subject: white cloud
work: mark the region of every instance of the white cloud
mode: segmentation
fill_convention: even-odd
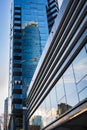
[[[8,73],[8,71],[7,73],[5,69],[0,69],[0,116],[3,112],[4,114],[4,101],[5,99],[8,95],[8,75],[7,77]]]

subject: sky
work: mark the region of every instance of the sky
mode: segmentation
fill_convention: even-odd
[[[10,36],[9,37],[10,32],[9,34],[10,30],[9,32],[10,28],[10,0],[0,0],[0,116],[4,111],[4,100],[8,95],[8,78],[9,62],[9,38]]]
[[[4,101],[8,95],[8,89],[9,73],[9,53],[10,37],[10,10],[11,0],[0,0],[0,114],[1,116],[4,112]],[[59,8],[63,0],[58,0],[59,4]]]

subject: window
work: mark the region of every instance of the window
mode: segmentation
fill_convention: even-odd
[[[21,15],[21,12],[18,10],[17,9],[14,13],[14,15]]]
[[[14,7],[15,12],[16,11],[21,10],[21,7]]]
[[[72,107],[76,105],[79,101],[78,100],[78,95],[76,87],[76,85],[73,72],[72,65],[66,70],[66,71],[63,76],[64,81],[65,91],[67,102],[68,105]]]
[[[21,27],[22,26],[14,26],[14,29],[19,29],[20,31]]]
[[[86,74],[87,76],[87,54],[85,50],[85,46],[78,55],[73,62],[74,71],[75,73],[76,83],[78,83]]]
[[[13,56],[14,60],[21,60],[21,56],[14,56],[14,58]]]
[[[13,76],[22,76],[22,72],[13,72]]]
[[[21,68],[21,64],[13,64],[13,67],[20,68]]]
[[[14,52],[21,53],[23,51],[20,49],[14,49]]]
[[[80,100],[81,101],[86,98],[87,98],[87,86],[86,88],[82,90],[79,94]]]
[[[22,43],[20,42],[14,42],[14,45],[21,46]]]

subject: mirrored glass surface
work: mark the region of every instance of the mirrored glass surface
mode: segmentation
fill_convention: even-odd
[[[46,104],[46,121],[48,125],[51,121],[52,114],[51,111],[51,102],[50,95],[49,93],[45,100]]]
[[[83,99],[87,98],[87,87],[84,89],[79,93],[80,101],[85,100]]]
[[[78,83],[87,73],[87,54],[85,48],[86,47],[84,47],[75,59],[73,63],[74,70],[75,74],[76,82]]]
[[[66,112],[68,108],[67,107],[66,98],[64,97],[58,102],[57,107],[58,107],[57,111],[58,117],[65,113]],[[70,106],[68,105],[68,107],[72,107]]]
[[[35,125],[40,127],[41,128],[42,128],[47,125],[46,122],[46,116],[45,105],[45,101],[44,101],[35,112],[32,117],[31,116],[29,123],[30,121],[30,125]]]
[[[82,80],[81,79],[79,83],[77,83],[77,86],[78,92],[82,91],[86,86],[87,88],[87,76],[85,76]]]
[[[54,86],[50,93],[51,106],[52,119],[52,121],[56,119],[57,117],[57,101],[56,90]]]
[[[87,52],[87,42],[85,46],[86,50],[86,54]]]
[[[55,87],[57,96],[57,102],[65,95],[64,90],[63,78],[62,78],[56,83]]]
[[[76,86],[73,72],[72,65],[66,70],[66,71],[63,76],[65,88],[66,97],[67,101],[67,104],[72,107],[76,104],[78,103],[78,96]]]

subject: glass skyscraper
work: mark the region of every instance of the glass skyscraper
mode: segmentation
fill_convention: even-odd
[[[41,43],[41,50],[42,52],[46,43],[46,41],[48,37],[48,26],[47,19],[46,8],[46,4],[47,4],[46,0],[34,0],[36,1],[28,0],[21,0],[22,2],[21,1],[22,11],[22,27],[25,26],[26,23],[33,21],[33,22],[37,22],[38,23],[39,33],[40,31]]]
[[[14,130],[22,129],[22,125],[23,121],[22,118],[23,116],[22,114],[23,100],[21,99],[26,98],[27,87],[29,87],[29,84],[31,80],[40,57],[44,48],[46,41],[48,37],[48,27],[46,9],[46,4],[47,4],[46,0],[34,0],[36,1],[28,0],[13,0],[12,2],[11,13],[10,36],[10,58],[9,77],[9,83],[10,81],[9,88],[9,92],[11,100],[11,116],[9,124],[9,129]]]
[[[22,86],[23,90],[22,88],[23,94],[23,98],[26,98],[26,93],[29,85],[31,81],[32,77],[34,73],[40,57],[41,53],[41,43],[40,34],[38,26],[38,23],[36,22],[29,22],[29,23],[25,25],[24,29],[22,29],[22,82],[23,88]]]

